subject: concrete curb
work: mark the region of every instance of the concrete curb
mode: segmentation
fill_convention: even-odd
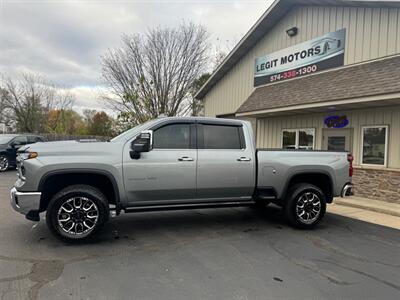
[[[400,217],[400,211],[390,210],[382,208],[374,207],[366,205],[362,205],[350,202],[348,202],[344,200],[337,200],[337,199],[333,202],[336,204],[344,206],[357,208],[380,213],[394,216],[399,217]]]

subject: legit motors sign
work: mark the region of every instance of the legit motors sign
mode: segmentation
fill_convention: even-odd
[[[256,86],[284,80],[301,76],[327,69],[344,65],[345,36],[346,30],[342,29],[335,32],[332,32],[325,35],[299,44],[264,56],[256,59],[255,64],[254,86]]]

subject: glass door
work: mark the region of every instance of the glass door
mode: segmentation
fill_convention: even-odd
[[[351,129],[324,129],[323,132],[323,150],[336,151],[351,151]]]

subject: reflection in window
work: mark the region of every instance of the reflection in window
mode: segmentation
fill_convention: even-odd
[[[329,136],[328,139],[328,145],[327,150],[332,151],[344,151],[345,149],[346,136]]]
[[[153,148],[158,149],[190,149],[190,124],[170,124],[172,125],[167,125],[156,130],[153,135]]]
[[[240,131],[242,128],[235,126],[210,125],[209,125],[202,125],[203,130],[204,148],[207,149],[241,149],[242,147],[240,140]]]
[[[296,149],[296,131],[292,130],[294,131],[285,130],[284,132],[283,130],[283,143],[282,145],[283,149]]]
[[[301,129],[299,130],[298,131],[299,139],[298,148],[301,149],[311,150],[313,149],[314,141],[314,129]]]
[[[363,137],[362,154],[362,163],[364,164],[385,165],[386,157],[387,130],[387,126],[378,126],[376,127],[364,127],[362,130]]]
[[[282,148],[285,149],[293,149],[312,150],[314,146],[315,133],[315,129],[290,129],[286,130],[283,130],[282,137]]]

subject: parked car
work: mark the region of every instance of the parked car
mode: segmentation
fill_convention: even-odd
[[[282,207],[290,223],[299,228],[312,228],[323,218],[327,203],[332,203],[333,197],[349,195],[351,189],[352,157],[348,152],[337,152],[301,150],[278,150],[256,149],[251,123],[239,120],[206,118],[160,118],[136,127],[107,142],[82,143],[78,141],[43,143],[21,148],[18,160],[18,178],[11,192],[13,208],[26,216],[28,220],[38,221],[40,212],[46,211],[46,222],[51,232],[63,240],[84,240],[96,234],[108,220],[110,214],[114,216],[123,212],[136,212],[160,210],[228,207],[254,205],[263,206],[272,201]]]
[[[12,134],[0,134],[0,172],[3,172],[9,169],[9,168],[16,167],[16,162],[17,150],[21,147],[28,144],[33,144],[39,142],[43,142],[46,140],[42,137],[37,135],[28,135],[22,134],[24,135]]]

